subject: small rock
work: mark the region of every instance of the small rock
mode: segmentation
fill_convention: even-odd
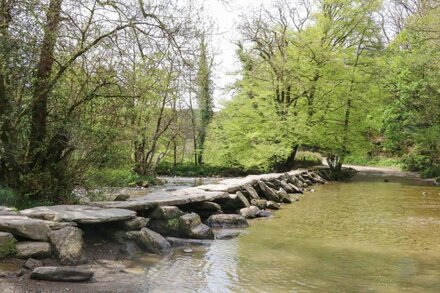
[[[256,215],[259,217],[268,217],[272,216],[272,213],[270,211],[264,210],[260,210],[258,214]]]
[[[22,242],[17,242],[15,246],[16,252],[16,256],[19,258],[41,258],[50,257],[51,253],[51,247],[49,243],[45,242],[24,241]]]
[[[258,207],[254,206],[250,206],[250,207],[240,209],[240,215],[244,217],[245,218],[256,218],[260,210]]]
[[[30,258],[24,263],[23,267],[27,269],[32,270],[38,267],[44,266],[42,265],[44,264],[40,261],[32,258]]]
[[[73,267],[39,267],[35,268],[31,274],[31,279],[40,280],[53,281],[76,282],[86,281],[92,278],[94,274],[93,272]]]
[[[212,215],[212,216],[208,218],[206,222],[208,226],[218,228],[241,228],[248,227],[249,225],[247,221],[243,216],[234,214],[219,214],[217,215]]]
[[[267,201],[267,206],[265,206],[269,209],[275,210],[279,210],[281,207],[282,206],[278,203],[271,201]]]
[[[191,253],[194,251],[190,248],[186,248],[182,250],[186,253]]]
[[[178,247],[192,245],[203,245],[203,246],[211,244],[213,240],[201,239],[189,239],[173,237],[166,237],[166,240],[174,247]]]
[[[240,232],[222,232],[218,234],[217,234],[215,238],[219,240],[227,240],[235,238],[239,236],[240,234]]]

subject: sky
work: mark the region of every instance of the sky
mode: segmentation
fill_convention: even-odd
[[[224,1],[218,0],[201,0],[205,8],[206,13],[210,16],[218,28],[218,32],[212,36],[212,45],[218,53],[215,59],[216,66],[213,73],[213,80],[215,85],[214,96],[216,107],[220,107],[222,100],[231,99],[231,93],[228,93],[225,89],[229,84],[233,83],[237,76],[232,74],[240,68],[233,41],[239,39],[237,26],[240,21],[240,16],[247,11],[261,6],[271,4],[272,0],[228,0]]]

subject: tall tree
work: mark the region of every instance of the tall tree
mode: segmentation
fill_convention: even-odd
[[[199,117],[198,121],[197,142],[196,147],[197,159],[196,164],[200,165],[204,163],[204,150],[207,133],[207,129],[213,117],[213,89],[211,75],[212,72],[213,58],[209,56],[207,41],[203,32],[200,39],[199,59],[197,77],[197,96]]]

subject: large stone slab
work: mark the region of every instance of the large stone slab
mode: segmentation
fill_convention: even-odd
[[[0,216],[0,231],[12,233],[13,235],[33,240],[46,241],[48,240],[47,234],[52,230],[49,222],[37,219],[33,219],[25,216]]]
[[[57,205],[55,206],[42,206],[20,211],[20,214],[33,218],[37,218],[42,219],[59,222],[73,222],[85,224],[92,224],[122,221],[136,217],[136,213],[130,210],[110,208],[101,208],[92,206],[80,205]]]
[[[136,211],[151,209],[160,206],[177,206],[206,201],[211,201],[216,199],[228,197],[228,193],[223,191],[206,191],[196,187],[189,188],[181,189],[170,192],[160,191],[151,193],[145,196],[135,198],[122,202],[116,201],[96,202],[92,202],[90,205],[107,208],[118,208]]]
[[[35,268],[31,274],[31,278],[37,280],[55,281],[70,282],[75,282],[86,281],[93,277],[94,273],[91,271],[84,270],[79,268],[71,267],[39,267]]]

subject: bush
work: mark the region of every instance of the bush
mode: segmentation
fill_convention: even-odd
[[[1,245],[0,248],[0,259],[1,259],[7,256],[7,255],[11,255],[15,254],[15,245],[16,241],[14,238]]]
[[[151,176],[143,176],[139,175],[133,171],[129,167],[116,169],[114,168],[108,168],[90,169],[85,175],[84,184],[86,188],[109,187],[123,187],[133,185],[140,185],[141,182],[146,183],[153,185],[161,184],[161,181]]]

